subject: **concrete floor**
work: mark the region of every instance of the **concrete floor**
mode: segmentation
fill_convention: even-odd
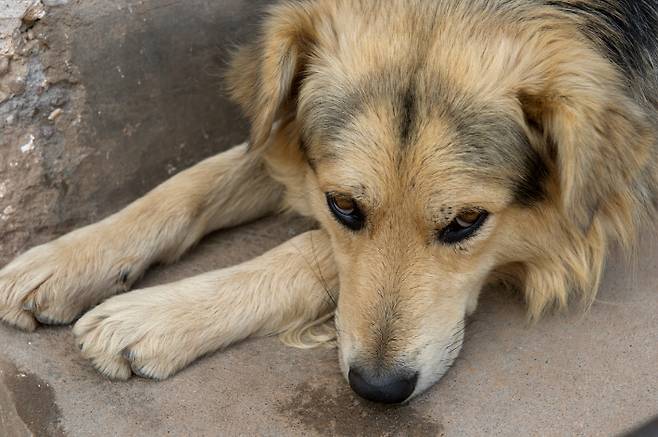
[[[251,340],[200,360],[171,379],[160,383],[134,378],[128,382],[109,382],[78,355],[69,328],[41,329],[30,335],[0,326],[0,436],[39,435],[67,436],[262,435],[573,435],[594,436],[619,434],[658,414],[658,289],[658,242],[643,241],[634,270],[617,258],[612,259],[599,298],[589,313],[554,315],[531,327],[525,322],[523,305],[511,292],[491,290],[485,293],[470,328],[462,356],[444,379],[426,394],[403,407],[380,407],[356,398],[340,374],[334,349],[305,350],[289,349],[274,338]],[[161,283],[246,260],[305,229],[308,225],[297,219],[278,217],[210,236],[178,265],[153,270],[140,285]]]

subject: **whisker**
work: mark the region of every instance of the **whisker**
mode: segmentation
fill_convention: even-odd
[[[337,302],[333,295],[331,290],[325,277],[324,276],[320,267],[315,246],[313,239],[313,235],[311,233],[310,237],[311,243],[311,250],[315,268],[312,264],[306,257],[302,250],[297,247],[295,248],[301,257],[307,265],[323,289],[329,299],[336,308]]]

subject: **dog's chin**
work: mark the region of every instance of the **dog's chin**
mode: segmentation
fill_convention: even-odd
[[[417,385],[414,391],[407,401],[421,394],[429,389],[438,382],[450,369],[461,350],[463,342],[463,338],[459,338],[448,343],[444,343],[440,345],[431,345],[425,348],[418,356],[419,369]]]
[[[339,334],[337,337],[337,345],[339,365],[342,373],[345,379],[345,380],[349,382],[349,364],[347,355],[343,351],[348,349],[344,345]]]

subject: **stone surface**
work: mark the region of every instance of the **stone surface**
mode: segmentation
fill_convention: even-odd
[[[535,325],[527,325],[522,302],[509,291],[487,290],[467,332],[465,347],[458,361],[438,385],[405,407],[382,407],[362,401],[353,394],[339,372],[335,349],[300,350],[288,348],[274,338],[249,340],[199,360],[169,380],[155,382],[134,378],[127,382],[110,382],[99,375],[77,352],[69,328],[47,328],[30,335],[0,326],[0,373],[0,425],[7,415],[21,433],[21,421],[37,435],[95,436],[230,435],[436,435],[460,436],[493,435],[614,435],[638,425],[658,413],[658,321],[658,289],[658,241],[644,241],[635,268],[613,256],[598,299],[589,312],[549,316]],[[163,283],[247,260],[308,227],[297,219],[278,217],[213,235],[175,266],[155,268],[138,286]],[[14,399],[8,406],[5,392]]]
[[[243,141],[245,137],[245,123],[224,96],[221,79],[230,47],[250,35],[259,11],[267,1],[149,0],[133,1],[73,0],[69,1],[3,0],[0,6],[0,266],[24,248],[47,240],[78,225],[95,221],[129,202],[171,175],[202,159]]]

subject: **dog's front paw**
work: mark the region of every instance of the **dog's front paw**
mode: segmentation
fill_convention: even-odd
[[[75,324],[73,332],[84,357],[90,360],[98,371],[111,379],[122,380],[128,379],[132,373],[141,377],[162,380],[173,374],[198,356],[195,346],[196,342],[191,327],[171,319],[166,307],[166,302],[162,302],[153,294],[159,290],[156,288],[136,291],[110,299],[88,312]]]
[[[0,320],[23,330],[32,331],[37,327],[38,323],[54,325],[71,323],[81,312],[109,295],[125,289],[133,279],[127,264],[104,251],[102,234],[91,228],[86,228],[52,242],[34,248],[20,256],[0,271]],[[108,244],[113,240],[108,236]]]

